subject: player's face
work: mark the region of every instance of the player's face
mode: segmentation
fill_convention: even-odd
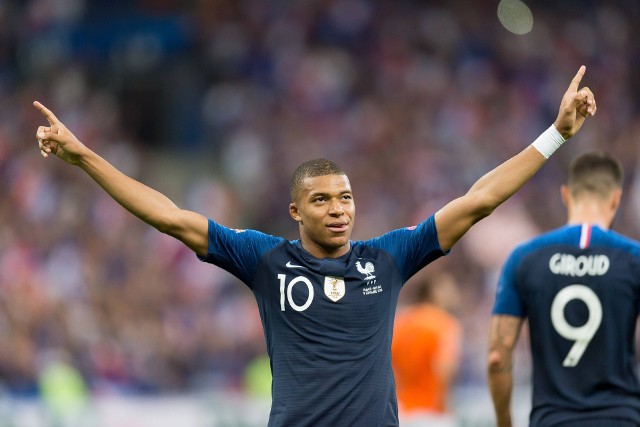
[[[305,179],[297,201],[290,204],[290,212],[292,216],[300,225],[301,241],[304,248],[310,253],[318,258],[329,257],[337,257],[346,253],[350,248],[349,241],[354,222],[355,210],[351,187],[348,178],[344,175],[326,175]]]

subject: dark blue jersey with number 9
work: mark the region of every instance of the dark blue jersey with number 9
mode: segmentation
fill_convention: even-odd
[[[636,367],[635,338],[636,324],[640,309],[640,244],[615,232],[584,224],[565,226],[534,239],[516,248],[506,263],[499,281],[493,313],[524,317],[528,319],[533,360],[533,399],[530,426],[555,426],[570,421],[601,419],[629,420],[640,426],[640,384]]]

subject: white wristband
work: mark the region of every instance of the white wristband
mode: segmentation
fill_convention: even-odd
[[[532,144],[544,157],[548,159],[566,140],[562,136],[555,127],[553,124],[548,129],[543,132]]]

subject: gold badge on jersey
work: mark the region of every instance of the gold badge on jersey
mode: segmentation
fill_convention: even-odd
[[[330,276],[326,276],[324,283],[324,291],[326,296],[334,302],[336,302],[342,298],[345,295],[346,289],[344,278]]]

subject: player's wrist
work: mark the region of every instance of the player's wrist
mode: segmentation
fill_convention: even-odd
[[[68,162],[79,167],[84,170],[88,172],[93,169],[95,169],[98,162],[104,159],[96,153],[87,147],[83,146],[78,152],[73,154],[69,156]]]
[[[553,123],[549,128],[542,133],[531,145],[539,151],[544,157],[548,159],[566,140],[560,133]]]

